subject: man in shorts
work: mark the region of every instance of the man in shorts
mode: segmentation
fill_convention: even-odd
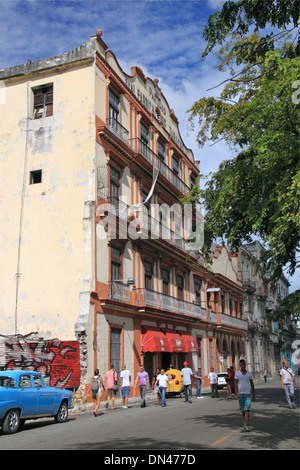
[[[120,375],[123,404],[123,408],[127,410],[128,396],[129,398],[130,388],[131,376],[130,371],[126,369],[126,365],[124,363],[122,366],[122,370]]]
[[[251,410],[251,405],[250,388],[251,386],[252,397],[252,401],[255,401],[255,392],[252,373],[246,370],[246,364],[245,360],[241,359],[239,363],[240,370],[236,372],[235,377],[235,387],[237,396],[239,400],[240,409],[243,415],[244,421],[244,429],[249,432],[249,414]]]

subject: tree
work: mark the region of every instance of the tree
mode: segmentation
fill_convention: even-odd
[[[268,23],[282,27],[292,23],[296,26],[299,17],[295,14],[297,1],[241,0],[225,2],[222,11],[211,16],[204,34],[208,42],[204,56],[217,44],[223,42],[229,31],[233,32],[229,41],[218,52],[220,70],[230,69],[231,78],[227,80],[219,97],[200,98],[189,111],[191,127],[198,128],[197,140],[201,147],[209,140],[213,142],[224,139],[230,147],[238,151],[237,157],[222,163],[201,192],[206,211],[205,222],[204,255],[209,256],[212,241],[219,237],[231,246],[236,251],[243,241],[250,242],[253,235],[260,237],[266,250],[260,262],[260,268],[272,273],[271,281],[278,279],[284,266],[288,265],[289,274],[293,274],[297,265],[297,253],[299,249],[299,188],[300,184],[299,161],[299,114],[298,97],[295,87],[297,83],[300,63],[295,42],[291,37],[269,34],[262,38],[257,32],[246,37],[243,36],[253,23],[257,30]]]
[[[272,321],[280,321],[291,320],[296,323],[300,321],[300,291],[299,289],[294,292],[290,294],[281,301],[280,307],[278,311],[272,314]]]
[[[239,50],[239,57],[241,61],[246,58],[255,62],[257,54],[263,56],[267,51],[274,50],[276,37],[273,30],[265,31],[265,27],[278,28],[281,30],[280,34],[291,32],[297,28],[299,23],[299,0],[230,0],[225,2],[221,11],[215,13],[209,17],[208,22],[204,29],[203,35],[207,42],[207,45],[202,55],[204,57],[213,50],[216,45],[222,45],[230,33],[238,37],[245,37],[252,27],[257,34],[261,30],[266,34],[260,38],[259,42],[254,48],[250,41],[245,43],[241,46],[236,46]],[[299,56],[299,42],[294,52],[294,56]]]

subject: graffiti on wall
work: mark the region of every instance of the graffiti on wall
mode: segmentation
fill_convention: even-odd
[[[37,371],[41,373],[47,385],[60,388],[66,388],[71,389],[79,387],[80,383],[79,341],[60,341],[56,340],[32,342],[13,341],[4,340],[0,342],[0,370],[15,369],[24,369]]]

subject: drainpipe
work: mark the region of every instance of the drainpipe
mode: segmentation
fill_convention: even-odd
[[[25,140],[24,165],[23,168],[23,177],[21,197],[20,207],[19,226],[18,247],[17,260],[17,264],[15,277],[16,281],[15,306],[14,319],[14,332],[16,336],[18,329],[18,306],[19,288],[20,280],[22,273],[20,273],[21,249],[21,245],[23,225],[24,207],[25,196],[27,175],[28,157],[28,142],[29,124],[30,116],[29,118],[30,108],[29,81],[27,81],[27,113],[26,117]],[[30,72],[26,72],[27,75]]]

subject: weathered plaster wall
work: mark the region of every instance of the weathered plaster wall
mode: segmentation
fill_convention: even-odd
[[[89,66],[66,68],[59,73],[55,70],[8,80],[5,89],[5,104],[0,106],[0,164],[1,168],[0,225],[1,234],[0,243],[0,330],[2,334],[14,334],[16,295],[16,272],[20,272],[17,312],[17,333],[26,334],[35,330],[44,338],[74,339],[74,325],[79,314],[79,299],[82,292],[90,291],[93,283],[91,215],[87,213],[86,202],[95,200],[95,172],[94,168],[95,150],[95,112],[94,108],[95,84],[93,64]],[[52,83],[54,90],[54,116],[33,120],[33,88]],[[30,171],[42,169],[42,183],[29,184]],[[20,222],[21,226],[21,242],[19,247]],[[18,249],[20,264],[17,269]]]

